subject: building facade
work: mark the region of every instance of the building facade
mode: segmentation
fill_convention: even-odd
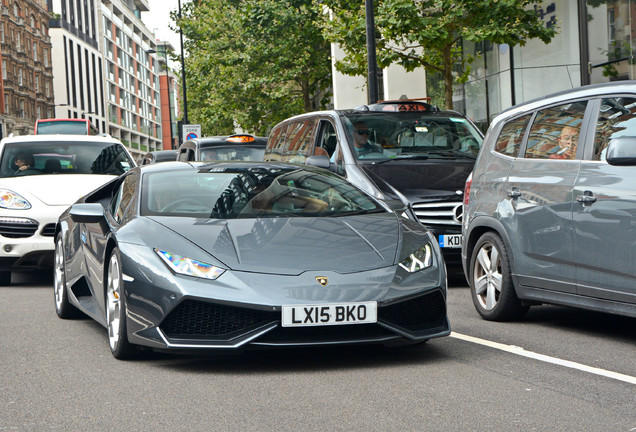
[[[179,146],[178,127],[177,120],[179,117],[179,101],[178,92],[179,86],[176,75],[172,71],[170,67],[170,55],[174,52],[174,48],[168,41],[157,41],[157,59],[162,71],[159,76],[160,88],[162,135],[163,150],[168,150],[175,149]]]
[[[544,22],[544,26],[557,27],[558,33],[549,45],[537,40],[530,40],[522,47],[484,43],[480,44],[464,43],[464,51],[468,54],[478,54],[480,59],[471,65],[471,77],[465,84],[454,86],[454,108],[466,114],[485,130],[494,116],[510,106],[558,91],[573,88],[581,85],[636,78],[636,0],[612,0],[594,1],[574,0],[547,0],[537,5],[535,9]],[[427,88],[441,87],[430,77],[426,77],[423,71],[407,74],[395,65],[383,72],[383,84],[380,90],[380,99],[392,99],[404,94],[412,98],[427,96]],[[334,71],[334,101],[337,108],[348,108],[367,103],[365,78],[344,76]],[[338,50],[334,47],[332,58],[338,58]]]
[[[2,0],[0,16],[0,66],[2,79],[0,83],[0,138],[10,134],[23,135],[33,133],[34,123],[37,118],[52,116],[54,111],[53,72],[51,59],[52,47],[49,32],[49,15],[47,9],[46,0]]]
[[[140,157],[148,151],[162,149],[162,133],[159,85],[159,65],[156,58],[150,54],[156,47],[153,35],[140,20],[140,12],[148,10],[148,0],[48,0],[48,5],[52,13],[51,37],[53,46],[55,94],[55,117],[89,118],[100,133],[107,133],[123,142],[135,157]]]

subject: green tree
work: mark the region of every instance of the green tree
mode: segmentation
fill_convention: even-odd
[[[181,22],[188,57],[186,67],[189,121],[202,124],[205,135],[227,135],[238,127],[252,133],[263,135],[276,123],[293,115],[326,107],[331,80],[330,46],[317,25],[318,13],[309,0],[200,0],[188,3],[184,9]]]
[[[420,66],[443,76],[446,108],[453,109],[452,95],[454,83],[464,83],[470,73],[470,65],[475,59],[471,56],[462,54],[462,41],[504,43],[523,46],[528,39],[538,38],[547,44],[555,34],[555,28],[547,28],[532,6],[542,2],[523,0],[374,0],[375,23],[377,30],[377,63],[382,69],[393,63],[400,64],[409,72]],[[340,45],[345,53],[344,59],[336,63],[336,69],[348,75],[364,75],[366,71],[366,26],[364,0],[314,0],[317,6],[326,6],[331,12],[321,23],[327,39]]]

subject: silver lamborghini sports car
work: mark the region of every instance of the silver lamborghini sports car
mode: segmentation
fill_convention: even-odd
[[[451,333],[446,308],[446,271],[436,239],[403,208],[380,202],[328,171],[304,166],[258,162],[235,162],[195,163],[170,162],[135,168],[80,199],[60,216],[55,235],[55,309],[60,318],[69,318],[81,311],[107,328],[111,352],[117,359],[132,357],[140,346],[156,350],[211,351],[261,347],[377,343],[387,345],[417,343]]]

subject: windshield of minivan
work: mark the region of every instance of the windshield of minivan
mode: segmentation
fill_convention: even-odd
[[[475,158],[479,152],[483,139],[478,129],[466,119],[460,116],[433,116],[429,113],[409,112],[407,113],[354,113],[346,115],[344,121],[349,143],[353,152],[358,159],[397,159],[414,158],[419,159],[438,158]]]
[[[23,142],[7,143],[4,147],[0,161],[0,177],[14,177],[32,175],[59,174],[103,174],[120,175],[135,166],[121,144],[109,142],[73,142],[59,141],[57,142]]]

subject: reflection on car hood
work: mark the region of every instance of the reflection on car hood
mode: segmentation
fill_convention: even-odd
[[[348,273],[369,270],[393,265],[396,257],[400,230],[397,218],[393,213],[330,218],[303,217],[221,220],[163,217],[150,217],[155,221],[182,235],[234,270],[280,274],[297,275],[309,270]]]
[[[429,199],[433,197],[450,197],[457,196],[456,191],[463,191],[466,180],[474,165],[474,160],[453,160],[443,161],[436,159],[434,160],[421,160],[417,161],[401,160],[390,161],[382,164],[363,164],[362,168],[377,186],[384,192],[390,192],[391,187],[396,189],[412,202],[416,202]]]
[[[5,178],[0,180],[0,186],[5,187],[21,195],[28,200],[35,198],[50,206],[68,206],[72,204],[84,195],[113,179],[115,177],[108,175],[100,175],[92,174],[88,175],[74,174],[54,174],[52,175],[35,175],[20,177]]]

